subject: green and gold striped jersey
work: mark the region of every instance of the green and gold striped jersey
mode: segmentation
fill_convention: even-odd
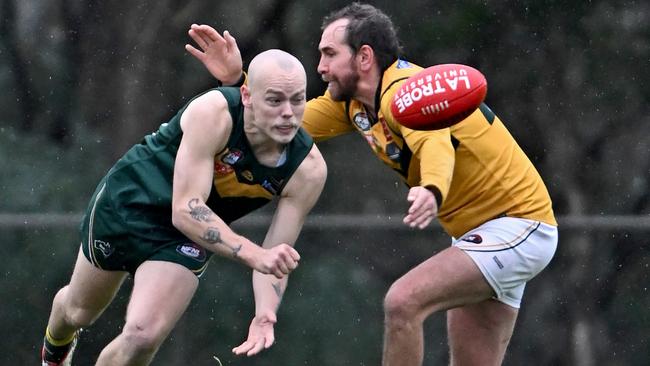
[[[313,145],[313,140],[304,130],[300,129],[293,140],[286,146],[282,163],[276,167],[270,167],[260,164],[254,155],[244,132],[243,109],[238,88],[217,88],[227,100],[233,123],[233,127],[225,148],[214,157],[213,187],[206,203],[224,222],[229,223],[270,202],[274,196],[279,196],[288,181],[310,151]],[[161,125],[158,131],[146,136],[141,143],[131,148],[116,164],[109,173],[108,178],[111,183],[111,198],[123,203],[126,209],[132,209],[145,215],[155,216],[158,223],[171,225],[172,183],[175,159],[183,134],[180,125],[180,120],[186,104],[170,121]]]

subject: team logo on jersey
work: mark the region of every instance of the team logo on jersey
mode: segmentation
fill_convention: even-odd
[[[221,163],[222,162],[216,161],[215,161],[214,165],[214,169],[215,175],[220,176],[224,176],[232,173],[234,170],[230,165]]]
[[[240,172],[240,175],[244,178],[250,182],[252,182],[254,178],[252,172],[249,170],[244,170]]]
[[[476,234],[471,234],[461,238],[461,240],[473,243],[478,244],[482,243],[482,238],[480,235]]]
[[[244,154],[239,150],[234,149],[223,153],[220,159],[215,159],[214,169],[215,175],[220,176],[225,176],[232,173],[234,170],[231,166],[238,162]]]
[[[353,120],[354,123],[360,130],[365,131],[369,130],[371,126],[369,120],[365,112],[360,112],[356,114],[355,113]]]
[[[195,260],[199,262],[204,262],[206,259],[206,254],[204,248],[194,243],[187,243],[185,244],[181,244],[176,247],[176,251],[183,256],[188,257]]]
[[[386,145],[385,152],[389,159],[394,162],[399,162],[401,157],[401,151],[395,142],[391,142]]]
[[[111,246],[111,244],[110,243],[99,240],[94,240],[93,245],[94,248],[100,251],[105,258],[109,256],[114,252],[115,248]]]
[[[382,130],[386,139],[386,145],[384,151],[386,155],[391,161],[399,163],[401,158],[401,150],[396,143],[386,121],[382,116],[379,119],[380,125],[381,123]]]
[[[410,63],[404,60],[398,59],[396,67],[398,69],[409,68],[411,67]]]
[[[243,155],[242,151],[234,149],[229,151],[225,154],[223,156],[221,159],[222,162],[226,164],[231,165],[235,164],[242,156]]]
[[[272,194],[277,195],[282,185],[284,180],[280,179],[281,180],[278,180],[272,177],[266,179],[261,183],[262,187]]]

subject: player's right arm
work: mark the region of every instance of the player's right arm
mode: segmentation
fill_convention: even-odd
[[[200,48],[200,50],[189,44],[185,44],[185,49],[192,55],[203,63],[206,68],[211,74],[225,85],[234,85],[240,78],[242,74],[242,63],[241,54],[235,40],[228,31],[224,31],[223,36],[218,33],[215,29],[208,25],[202,25],[192,24],[188,33],[190,36]]]
[[[287,245],[264,249],[230,229],[228,225],[207,206],[206,202],[211,191],[213,182],[214,156],[225,147],[232,128],[232,123],[226,100],[219,91],[210,91],[192,101],[181,116],[181,126],[183,134],[175,162],[173,183],[172,220],[174,226],[189,238],[217,254],[239,260],[261,273],[272,274],[279,278],[289,273],[286,260],[298,255],[294,249]]]

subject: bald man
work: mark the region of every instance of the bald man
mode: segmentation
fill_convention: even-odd
[[[300,257],[293,247],[306,217],[321,193],[326,177],[326,164],[311,138],[300,128],[305,106],[306,79],[304,67],[294,56],[279,50],[268,50],[251,60],[248,84],[239,88],[215,88],[195,97],[170,120],[129,150],[110,170],[100,182],[91,200],[81,226],[81,246],[70,282],[55,295],[41,354],[43,366],[70,365],[80,328],[90,326],[110,303],[126,277],[132,274],[134,283],[122,332],[102,350],[96,365],[145,365],[150,363],[158,349],[186,309],[210,260],[213,253],[239,262],[253,269],[253,288],[255,293],[256,311],[245,342],[232,350],[236,354],[254,355],[273,344],[276,313],[287,284],[287,275],[297,267]],[[230,229],[230,223],[271,201],[278,196],[277,209],[261,247]]]

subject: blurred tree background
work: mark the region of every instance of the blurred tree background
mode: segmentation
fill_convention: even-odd
[[[392,17],[404,43],[407,58],[423,66],[449,62],[470,64],[485,73],[489,84],[487,103],[501,117],[545,178],[561,225],[559,250],[551,266],[529,285],[505,365],[647,365],[650,359],[650,298],[648,292],[650,257],[650,44],[650,3],[643,0],[438,1],[372,1]],[[325,89],[316,72],[321,18],[348,1],[242,0],[237,2],[160,0],[107,1],[89,0],[0,0],[0,211],[2,271],[0,324],[5,333],[1,364],[36,364],[52,297],[69,278],[77,249],[76,221],[64,220],[17,225],[6,221],[14,214],[80,214],[101,176],[124,151],[171,116],[195,94],[215,85],[213,78],[183,49],[191,23],[206,23],[235,35],[246,62],[263,49],[282,48],[300,57],[309,73],[309,96],[317,96]],[[297,246],[303,257],[302,265],[293,275],[276,326],[277,345],[262,355],[251,359],[232,358],[229,350],[245,338],[253,310],[250,270],[222,259],[213,260],[186,315],[156,358],[155,365],[215,365],[214,354],[226,365],[376,365],[380,364],[383,296],[391,282],[414,265],[450,243],[437,226],[422,233],[399,226],[406,190],[395,176],[373,158],[359,136],[348,136],[320,145],[331,169],[326,188]],[[92,364],[102,346],[119,332],[130,287],[128,282],[105,315],[84,333],[76,360],[78,365]],[[437,315],[426,322],[426,365],[447,363],[444,315]],[[379,218],[366,226],[332,225],[331,214]],[[235,227],[258,242],[263,238],[266,223],[244,223]],[[575,225],[578,217],[603,217],[586,225]],[[646,225],[624,224],[621,218],[633,216]]]

